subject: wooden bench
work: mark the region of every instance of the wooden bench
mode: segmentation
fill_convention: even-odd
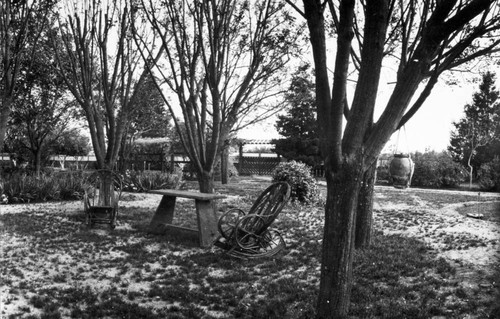
[[[159,233],[163,232],[165,228],[179,229],[183,231],[194,232],[198,233],[199,243],[201,247],[210,247],[218,235],[217,219],[214,200],[227,197],[219,194],[213,194],[179,190],[164,189],[162,190],[152,190],[147,193],[162,195],[162,198],[150,223],[150,231],[154,233]],[[198,230],[172,225],[174,215],[175,203],[177,197],[194,199],[196,207]]]

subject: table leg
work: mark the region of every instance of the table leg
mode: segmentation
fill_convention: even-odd
[[[202,247],[208,247],[212,245],[214,241],[218,234],[217,225],[217,220],[215,210],[215,203],[210,200],[201,200],[197,199],[196,202],[197,220],[198,224],[200,245]]]
[[[150,223],[150,232],[160,232],[163,228],[165,224],[172,224],[174,213],[176,198],[175,196],[170,196],[164,195],[162,198]]]

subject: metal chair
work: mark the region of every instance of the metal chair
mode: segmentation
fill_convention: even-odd
[[[118,203],[120,199],[122,191],[122,179],[119,174],[111,170],[102,169],[94,172],[86,179],[86,184],[84,198],[84,209],[86,216],[86,222],[89,227],[93,227],[96,224],[109,224],[111,229],[116,228],[116,223],[118,208]]]
[[[229,255],[242,258],[255,258],[275,255],[285,247],[285,242],[278,230],[270,227],[273,222],[286,204],[290,198],[291,188],[287,182],[278,182],[268,187],[257,199],[247,214],[242,210],[237,208],[229,210],[220,217],[218,224],[220,236],[213,244],[227,251]]]

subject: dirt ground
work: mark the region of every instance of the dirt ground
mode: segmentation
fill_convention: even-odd
[[[461,192],[438,190],[412,189],[398,190],[383,186],[376,186],[374,210],[374,226],[386,234],[401,234],[405,236],[414,237],[424,241],[437,252],[438,256],[442,256],[456,266],[458,276],[462,281],[461,285],[465,288],[475,289],[479,286],[485,295],[493,294],[498,283],[491,281],[491,275],[498,270],[500,262],[500,194],[469,192]],[[82,210],[82,202],[74,202],[6,205],[0,206],[0,214],[14,214],[18,212],[61,212],[62,214]],[[159,204],[159,196],[150,194],[126,194],[122,207],[153,208]],[[0,232],[1,245],[17,246],[22,247],[21,238],[6,237]],[[6,305],[2,305],[2,314],[7,318],[10,312],[20,307],[15,300]],[[0,292],[3,300],[9,287],[4,287]],[[131,227],[128,225],[118,225],[117,229]],[[27,302],[21,298],[18,302]]]
[[[500,194],[441,190],[412,189],[398,190],[394,189],[390,191],[390,197],[399,199],[395,201],[389,198],[389,193],[386,187],[377,187],[374,208],[374,221],[377,228],[382,229],[385,234],[400,234],[422,240],[435,249],[439,256],[443,257],[456,267],[457,273],[457,278],[465,289],[478,289],[487,296],[494,293],[500,279],[495,282],[490,279],[500,272]],[[446,202],[446,197],[452,195],[461,195],[462,199],[456,203],[439,203]]]

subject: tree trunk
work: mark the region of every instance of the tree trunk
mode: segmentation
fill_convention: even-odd
[[[229,152],[229,148],[226,144],[224,146],[221,153],[221,166],[220,164],[221,170],[221,184],[228,184],[229,170],[228,172]]]
[[[10,97],[6,97],[4,96],[0,106],[0,152],[3,152],[4,143],[7,129],[7,126],[10,114],[10,108],[12,100]]]
[[[198,178],[199,188],[200,192],[205,193],[213,193],[214,191],[214,176],[213,171],[209,172],[204,170],[200,173],[199,171],[198,174]]]
[[[471,164],[471,160],[473,155],[474,149],[475,148],[472,148],[468,159],[469,175],[469,189],[472,190],[473,172],[473,166]]]
[[[34,152],[34,163],[35,173],[37,177],[39,177],[41,172],[41,168],[42,154],[41,147]]]
[[[325,222],[322,249],[321,275],[317,311],[317,318],[346,318],[349,306],[352,283],[352,263],[354,247],[355,216],[359,191],[362,183],[363,173],[362,161],[351,158],[345,160],[335,175],[330,165],[326,165],[327,191],[327,196],[325,208]]]
[[[355,248],[364,248],[369,246],[371,242],[373,217],[373,204],[374,186],[376,178],[376,172],[377,162],[375,161],[373,165],[364,173],[361,188],[358,197],[358,203],[356,215],[355,238]]]

